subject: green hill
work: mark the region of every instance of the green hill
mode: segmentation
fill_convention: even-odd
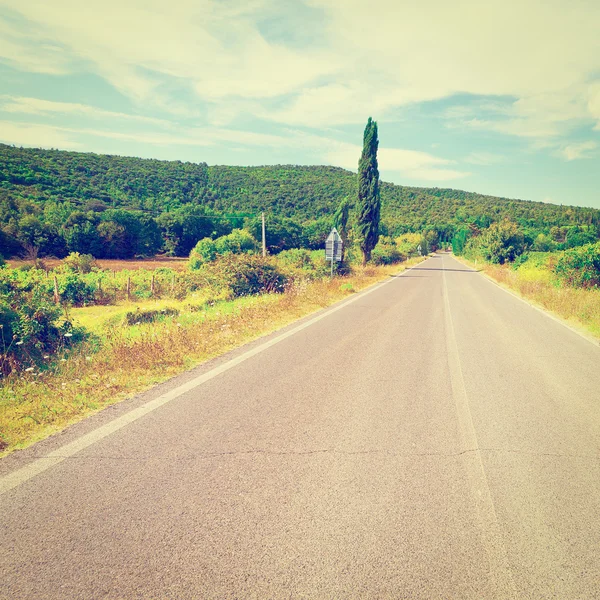
[[[152,229],[149,219],[158,224],[163,242],[171,235],[167,222],[182,214],[201,216],[217,213],[258,213],[264,210],[269,215],[290,218],[300,224],[328,221],[342,197],[355,195],[356,175],[344,169],[326,166],[304,166],[282,165],[255,167],[220,166],[52,150],[18,148],[0,144],[0,223],[3,233],[4,254],[14,253],[29,242],[35,246],[34,234],[24,235],[23,228],[35,229],[34,217],[46,230],[46,236],[62,236],[69,250],[74,245],[68,242],[66,228],[76,226],[84,231],[86,218],[96,229],[104,221],[104,237],[108,236],[110,227],[105,223],[115,223],[129,231],[132,226],[123,212],[144,216],[146,227]],[[507,199],[450,189],[406,187],[384,182],[381,188],[383,224],[391,234],[428,229],[436,229],[449,235],[457,228],[467,225],[482,228],[505,217],[514,220],[526,230],[548,232],[551,227],[599,226],[600,210]],[[147,252],[160,250],[160,242],[156,239],[144,247]],[[128,252],[143,253],[130,242]],[[53,241],[55,254],[61,242],[57,239]],[[186,250],[185,244],[177,252]]]

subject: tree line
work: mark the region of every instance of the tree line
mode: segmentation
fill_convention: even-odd
[[[354,204],[359,186],[358,175],[336,167],[282,165],[259,167],[231,167],[49,150],[17,148],[0,144],[0,253],[5,257],[35,253],[60,257],[72,252],[91,254],[99,258],[126,258],[163,253],[186,257],[197,241],[205,237],[220,237],[243,225],[260,240],[259,215],[264,210],[268,219],[267,240],[271,253],[298,246],[320,248],[334,221],[334,216],[345,199]],[[377,234],[393,237],[410,232],[423,233],[431,246],[476,236],[494,223],[509,219],[516,224],[530,245],[551,247],[555,244],[579,245],[583,240],[600,238],[600,210],[506,199],[449,189],[405,187],[378,181],[380,221]],[[350,226],[357,216],[349,215]],[[354,222],[355,235],[360,234]]]

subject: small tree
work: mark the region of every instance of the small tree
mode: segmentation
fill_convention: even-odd
[[[502,221],[494,223],[479,236],[470,239],[465,247],[465,254],[473,256],[479,256],[485,260],[492,263],[501,264],[514,261],[516,257],[523,253],[525,246],[523,233],[518,228],[516,224],[506,219]]]
[[[357,222],[356,226],[360,247],[363,254],[363,266],[370,260],[372,251],[378,242],[379,236],[380,211],[379,176],[377,159],[378,141],[377,123],[369,117],[364,133],[362,154],[359,161],[358,172],[358,198],[356,206],[357,214]]]

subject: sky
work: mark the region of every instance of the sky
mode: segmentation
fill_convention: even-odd
[[[232,165],[293,164],[329,164],[356,171],[365,124],[370,115],[378,122],[380,146],[378,157],[382,180],[410,186],[448,187],[507,197],[600,208],[600,1],[589,0],[313,0],[0,0],[0,142],[16,145]]]

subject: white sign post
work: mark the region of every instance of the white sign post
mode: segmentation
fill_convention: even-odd
[[[341,237],[335,228],[333,228],[328,236],[326,240],[325,247],[326,260],[331,261],[331,277],[333,277],[333,269],[334,261],[338,262],[342,260],[342,251],[343,243]]]

